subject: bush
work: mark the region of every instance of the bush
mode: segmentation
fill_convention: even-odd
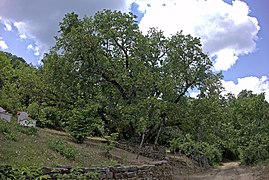
[[[56,139],[52,140],[51,140],[48,142],[49,148],[59,153],[63,156],[67,158],[68,159],[74,160],[75,158],[79,153],[77,149],[71,145],[67,142],[63,140],[59,140]]]
[[[175,139],[174,140],[178,138],[181,138],[182,136],[182,132],[179,127],[175,126],[167,126],[169,127],[164,127],[164,128],[161,133],[160,136],[159,141],[158,141],[160,145],[169,145],[167,144],[171,139]]]
[[[4,166],[0,166],[0,179],[4,179],[2,180],[9,179],[35,179],[41,176],[42,172],[41,168],[34,166],[20,167]]]
[[[26,112],[28,112],[31,116],[31,118],[36,119],[40,118],[38,117],[40,106],[39,107],[38,103],[35,102],[30,104],[29,105],[25,111]]]
[[[40,111],[38,117],[37,122],[37,126],[40,127],[55,128],[53,129],[60,128],[64,127],[67,120],[67,119],[65,118],[69,116],[62,112],[61,109],[57,107],[52,106],[54,107],[47,106],[49,107],[41,107],[39,111]]]
[[[261,162],[265,161],[269,159],[269,140],[268,136],[263,135],[257,135],[251,140],[249,140],[249,142],[248,146],[241,146],[239,149],[240,154],[240,158],[243,164],[249,165],[253,165],[258,163]]]
[[[76,142],[79,143],[83,143],[83,141],[88,137],[86,136],[95,135],[101,135],[104,133],[104,129],[102,121],[97,117],[96,112],[97,114],[98,105],[94,104],[90,104],[92,105],[88,105],[84,108],[76,108],[72,110],[72,114],[69,119],[69,125],[68,130],[70,131],[70,135],[74,137]]]
[[[176,138],[178,139],[173,139],[170,143],[170,151],[174,152],[177,150],[184,154],[188,157],[193,159],[200,163],[203,166],[212,165],[221,161],[221,154],[219,150],[213,145],[211,145],[205,142],[199,142],[192,140],[190,135],[187,134],[184,139]]]
[[[18,167],[14,166],[0,166],[0,179],[4,180],[15,179],[64,179],[90,179],[95,180],[99,179],[99,173],[95,171],[91,171],[86,173],[84,173],[78,168],[72,168],[70,172],[66,173],[56,171],[51,174],[44,174],[44,173],[40,167],[34,166]]]
[[[101,178],[99,178],[99,174],[98,172],[90,171],[86,173],[82,173],[81,169],[77,168],[75,168],[71,170],[71,173],[63,173],[65,174],[57,173],[53,174],[53,178],[52,179],[54,178],[59,179],[86,179],[97,180]]]

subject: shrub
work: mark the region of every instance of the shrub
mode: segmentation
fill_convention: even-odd
[[[4,166],[0,166],[0,179],[35,179],[41,176],[42,172],[41,168],[34,166],[20,167]]]
[[[106,151],[106,156],[108,157],[112,156],[110,154],[110,151],[114,148],[116,144],[116,140],[117,140],[119,134],[117,133],[113,133],[109,136],[107,136],[105,137],[109,140],[108,141],[104,146],[104,147]]]
[[[26,112],[28,112],[31,116],[33,119],[38,119],[39,117],[38,118],[40,107],[38,104],[39,103],[34,102],[30,104],[29,105],[25,111]]]
[[[99,173],[95,171],[92,171],[84,173],[79,168],[75,168],[71,169],[71,171],[67,173],[59,172],[56,171],[51,174],[44,174],[44,173],[40,167],[34,166],[18,167],[14,166],[0,166],[0,179],[4,179],[2,180],[9,179],[58,179],[90,179],[95,180],[99,179]]]
[[[49,148],[59,153],[63,156],[67,158],[68,159],[74,160],[75,158],[79,153],[77,149],[71,145],[67,142],[63,140],[61,140],[53,139],[48,142]]]
[[[42,107],[41,109],[40,107],[39,118],[38,116],[37,126],[40,127],[57,128],[62,127],[62,112],[56,107]]]
[[[253,139],[249,140],[249,142],[248,146],[241,146],[239,149],[240,154],[240,158],[243,164],[249,165],[253,165],[258,163],[261,162],[265,161],[269,159],[269,140],[268,136],[256,135]]]
[[[219,150],[213,145],[211,145],[206,142],[198,142],[193,140],[190,135],[187,134],[184,139],[177,138],[170,141],[170,151],[174,152],[177,150],[189,157],[195,160],[201,164],[203,166],[209,165],[213,165],[215,163],[219,163],[221,160],[221,154]]]
[[[62,179],[87,179],[96,180],[100,179],[99,177],[99,173],[94,171],[90,171],[86,173],[83,173],[80,168],[76,168],[72,169],[70,173],[66,173],[60,174],[62,173],[57,173],[53,174],[53,178]]]
[[[72,114],[69,119],[69,125],[68,130],[70,131],[70,135],[74,137],[76,142],[79,143],[83,143],[83,142],[87,137],[88,136],[98,134],[96,135],[101,135],[104,133],[104,129],[102,121],[96,115],[98,107],[98,105],[94,104],[90,104],[92,105],[88,105],[83,108],[76,108],[72,110]]]
[[[173,152],[174,154],[179,151],[180,143],[182,143],[180,140],[180,138],[175,138],[171,140],[170,143],[170,147],[169,148],[170,152]]]

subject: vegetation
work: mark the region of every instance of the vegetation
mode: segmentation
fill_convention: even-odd
[[[269,159],[269,105],[265,98],[264,94],[254,94],[250,91],[243,90],[237,97],[230,94],[223,95],[221,81],[222,75],[212,70],[212,62],[202,50],[199,38],[185,35],[181,32],[166,38],[160,30],[151,28],[145,36],[140,31],[134,15],[108,10],[98,12],[94,17],[86,17],[79,19],[77,14],[73,13],[66,14],[63,20],[59,25],[59,34],[56,38],[56,43],[42,60],[43,64],[37,68],[26,63],[23,59],[4,52],[0,52],[0,106],[13,113],[20,111],[26,111],[30,113],[32,118],[37,120],[37,126],[65,130],[71,134],[77,143],[83,143],[90,136],[105,136],[117,133],[119,141],[123,139],[137,143],[142,147],[146,143],[165,146],[175,152],[180,152],[199,161],[202,156],[210,164],[218,163],[223,159],[239,159],[246,164],[255,164]],[[61,153],[76,159],[75,153],[63,152],[68,144],[50,139],[52,147]],[[12,135],[7,124],[1,123],[0,132],[9,140],[19,140],[16,135]],[[187,95],[193,90],[198,90],[199,94],[197,98],[192,98]],[[4,152],[5,148],[1,147],[0,151]]]
[[[50,148],[55,151],[59,153],[63,156],[67,158],[68,159],[74,160],[77,154],[78,156],[79,154],[79,153],[74,147],[70,145],[65,141],[57,139],[53,140],[51,140],[48,142],[49,148]]]
[[[104,146],[104,147],[106,151],[106,155],[107,157],[111,157],[110,151],[115,147],[117,141],[118,133],[112,133],[111,135],[106,137],[108,140],[108,141]]]
[[[41,167],[46,166],[51,167],[62,166],[85,167],[100,166],[109,165],[113,165],[117,163],[117,161],[108,158],[103,155],[105,151],[102,148],[102,144],[93,145],[89,142],[86,144],[78,145],[74,143],[68,134],[64,133],[61,134],[60,132],[47,129],[38,129],[35,134],[25,133],[20,130],[30,130],[30,128],[21,127],[16,124],[12,123],[8,123],[1,120],[0,123],[0,166],[9,165],[15,168],[18,167]],[[89,149],[88,146],[93,146]]]
[[[41,168],[39,167],[34,166],[26,167],[20,167],[4,166],[0,166],[0,178],[4,180],[13,179],[91,179],[95,180],[99,179],[99,177],[98,172],[93,172],[95,171],[84,173],[82,173],[79,168],[73,168],[70,173],[64,172],[66,173],[57,172],[57,171],[52,174],[44,174]]]

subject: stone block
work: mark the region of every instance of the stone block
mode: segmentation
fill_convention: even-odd
[[[137,173],[135,172],[128,172],[127,175],[128,178],[132,178],[137,176]]]
[[[136,172],[138,169],[138,167],[134,166],[128,166],[130,167],[126,167],[126,170],[129,172]]]

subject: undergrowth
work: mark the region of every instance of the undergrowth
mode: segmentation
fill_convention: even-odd
[[[53,140],[49,140],[48,143],[49,148],[59,153],[63,156],[67,158],[68,159],[74,160],[79,153],[79,152],[76,148],[69,144],[67,143],[69,142],[59,139],[51,139]]]
[[[56,169],[53,169],[53,173],[47,173],[42,170],[42,168],[35,166],[22,167],[18,166],[0,166],[0,179],[3,180],[9,180],[13,179],[15,180],[19,179],[23,180],[24,179],[35,179],[39,180],[44,179],[90,179],[95,180],[99,179],[99,173],[95,171],[92,171],[85,173],[79,168],[74,168],[69,171],[71,172],[67,172],[63,173]]]

